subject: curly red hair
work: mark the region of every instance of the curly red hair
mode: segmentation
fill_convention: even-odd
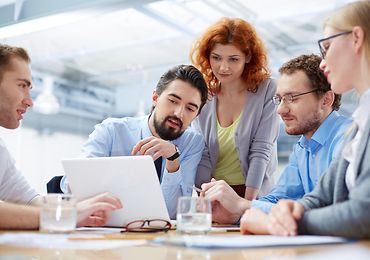
[[[223,18],[208,28],[204,34],[195,42],[190,52],[190,59],[195,66],[202,72],[207,83],[210,94],[213,95],[217,94],[220,90],[220,85],[218,80],[213,73],[210,64],[209,58],[212,50],[216,44],[226,45],[231,44],[238,48],[247,56],[251,56],[250,62],[245,64],[244,70],[242,74],[242,77],[247,84],[247,91],[256,92],[260,83],[271,76],[267,66],[267,53],[263,43],[257,34],[253,26],[244,20],[237,18],[233,19],[229,18]]]

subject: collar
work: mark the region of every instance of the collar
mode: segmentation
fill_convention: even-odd
[[[298,143],[303,149],[310,150],[311,152],[315,152],[318,148],[323,146],[325,143],[330,137],[331,136],[327,133],[330,133],[335,122],[340,116],[338,112],[334,111],[333,110],[314,133],[310,139],[311,140],[308,140],[302,135],[299,140]]]
[[[353,113],[352,116],[354,121],[358,126],[359,131],[363,132],[365,128],[367,121],[370,117],[370,111],[368,107],[370,102],[370,89],[369,89],[360,97],[359,104],[359,105]]]
[[[147,115],[143,117],[141,121],[141,139],[147,138],[148,137],[153,136],[149,127],[149,115]]]

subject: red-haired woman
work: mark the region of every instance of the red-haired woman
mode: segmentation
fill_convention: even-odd
[[[206,31],[195,43],[190,54],[190,59],[203,74],[208,85],[210,96],[210,100],[204,107],[194,125],[204,135],[206,146],[197,172],[196,183],[199,186],[212,180],[212,185],[207,185],[207,194],[220,192],[217,187],[225,187],[225,185],[217,185],[217,182],[226,182],[242,197],[252,201],[259,195],[267,194],[272,187],[272,175],[276,169],[277,164],[276,143],[278,135],[278,120],[272,98],[276,90],[276,83],[270,79],[270,75],[267,65],[266,51],[262,42],[252,25],[241,19],[223,18],[210,27]]]

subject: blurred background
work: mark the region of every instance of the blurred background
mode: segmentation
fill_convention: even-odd
[[[19,168],[33,186],[40,192],[46,192],[46,183],[52,176],[63,174],[60,159],[78,157],[82,146],[97,123],[108,117],[117,117],[143,115],[149,112],[151,105],[151,94],[161,74],[174,65],[189,64],[189,51],[196,38],[210,25],[222,17],[237,17],[245,19],[254,25],[267,47],[269,55],[269,66],[275,79],[278,75],[277,71],[280,65],[290,59],[301,54],[318,53],[317,39],[322,38],[322,22],[330,12],[351,1],[341,0],[312,0],[308,1],[288,0],[167,0],[161,1],[145,0],[0,0],[0,42],[23,47],[28,50],[32,60],[33,82],[32,96],[35,104],[25,117],[20,128],[16,130],[7,130],[0,127],[0,135],[16,160]],[[280,170],[285,164],[297,137],[286,135],[282,122],[278,143]],[[352,93],[344,97],[341,113],[351,115],[357,99]]]

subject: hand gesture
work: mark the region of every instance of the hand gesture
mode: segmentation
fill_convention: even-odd
[[[218,201],[221,206],[227,211],[234,215],[235,213],[240,217],[246,209],[250,207],[250,202],[242,198],[223,180],[216,181],[215,179],[212,179],[211,182],[202,184],[202,189],[205,198],[210,200],[211,202]]]
[[[269,218],[267,214],[266,214],[261,210],[257,208],[251,208],[247,210],[246,210],[241,219],[240,228],[241,233],[244,234],[254,234],[263,235],[268,234],[268,222]]]
[[[273,235],[293,236],[298,234],[298,227],[297,223],[302,217],[304,213],[304,207],[300,203],[290,200],[280,200],[272,209],[269,215],[268,228],[269,233]]]
[[[101,226],[107,223],[112,212],[113,211],[122,208],[122,204],[118,198],[108,193],[103,193],[84,200],[77,203],[77,226]]]
[[[143,155],[149,155],[153,157],[153,160],[155,160],[162,156],[166,158],[167,158],[171,156],[176,152],[176,148],[174,144],[173,144],[168,141],[161,139],[157,137],[151,136],[140,141],[134,146],[132,151],[131,154],[134,155],[138,154]]]

